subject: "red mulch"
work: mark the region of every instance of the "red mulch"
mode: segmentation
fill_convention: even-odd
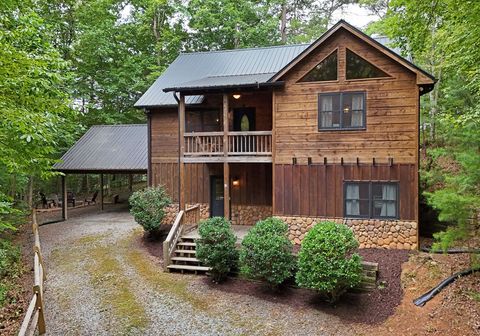
[[[358,251],[365,261],[376,262],[380,265],[377,284],[385,284],[385,288],[367,292],[353,293],[346,293],[333,307],[314,291],[286,286],[275,291],[263,283],[239,278],[230,278],[222,284],[213,284],[209,278],[201,279],[213,289],[236,294],[247,295],[271,302],[286,304],[298,309],[316,309],[337,316],[345,321],[372,324],[381,323],[394,313],[396,307],[400,304],[403,297],[403,292],[401,284],[401,268],[403,263],[407,261],[410,251],[400,250],[370,249],[362,249]],[[153,240],[145,236],[142,240],[143,245],[151,255],[162,258],[163,254],[161,240]]]

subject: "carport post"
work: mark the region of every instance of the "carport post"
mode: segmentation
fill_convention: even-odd
[[[101,210],[104,210],[104,175],[102,174],[100,174],[100,192],[101,206]]]
[[[129,190],[131,193],[133,189],[133,174],[130,173],[128,176]]]
[[[65,174],[61,176],[62,194],[62,216],[63,220],[67,220],[68,219],[67,206],[68,206],[67,189],[66,179],[67,175]]]

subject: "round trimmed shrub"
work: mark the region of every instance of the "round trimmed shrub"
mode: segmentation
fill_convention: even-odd
[[[232,229],[229,221],[222,217],[213,217],[199,223],[199,233],[201,238],[196,241],[196,256],[203,264],[211,268],[210,274],[215,282],[219,282],[224,280],[229,272],[237,265],[238,255],[235,245],[236,241],[236,237]]]
[[[129,197],[130,211],[136,222],[142,226],[145,231],[152,233],[158,232],[160,229],[162,221],[165,216],[165,208],[171,204],[171,200],[163,186],[158,186],[156,187],[149,187],[135,192]]]
[[[329,302],[335,302],[346,290],[359,284],[362,278],[362,272],[361,259],[358,254],[352,252],[359,246],[351,229],[345,225],[327,221],[318,223],[308,232],[303,241],[301,247],[298,257],[298,270],[296,276],[296,281],[299,286],[313,289],[327,296]]]
[[[242,274],[250,278],[266,281],[273,287],[280,285],[288,278],[292,276],[295,265],[294,257],[292,253],[293,246],[287,236],[288,226],[282,220],[272,217],[258,222],[247,234],[242,242],[242,247],[240,251],[240,266]]]

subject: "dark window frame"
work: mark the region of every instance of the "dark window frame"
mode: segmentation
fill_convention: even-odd
[[[367,95],[366,91],[343,91],[341,92],[318,93],[317,102],[317,115],[318,131],[333,131],[331,130],[351,131],[366,130],[366,114],[367,110],[366,106],[367,102]],[[344,96],[351,95],[355,94],[363,94],[363,99],[362,122],[363,125],[358,127],[343,127],[344,119],[343,102]],[[339,110],[337,111],[332,110],[331,113],[339,113],[340,115],[339,119],[340,123],[338,127],[322,127],[321,120],[322,113],[326,112],[321,110],[321,96],[340,96],[339,105]]]
[[[379,219],[396,220],[400,219],[399,213],[400,207],[400,183],[397,181],[344,181],[343,186],[343,218],[366,219]],[[373,207],[374,203],[373,196],[373,185],[388,185],[396,185],[396,191],[395,210],[396,216],[379,216],[377,217],[373,216]],[[369,208],[369,215],[347,215],[346,207],[347,201],[346,197],[347,191],[347,186],[353,184],[367,184],[369,187]]]

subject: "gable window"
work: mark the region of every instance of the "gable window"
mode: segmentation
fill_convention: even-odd
[[[318,130],[341,129],[361,129],[365,128],[365,118],[366,113],[365,104],[365,92],[343,92],[339,93],[323,93],[319,94],[318,103]]]
[[[380,69],[366,60],[351,51],[348,48],[346,51],[346,80],[355,79],[375,78],[390,77],[390,76]]]
[[[345,182],[344,189],[344,217],[363,218],[389,218],[394,219],[398,218],[398,183],[394,182]]]
[[[335,51],[332,53],[323,60],[303,77],[298,82],[307,82],[326,81],[337,80],[337,51]]]

